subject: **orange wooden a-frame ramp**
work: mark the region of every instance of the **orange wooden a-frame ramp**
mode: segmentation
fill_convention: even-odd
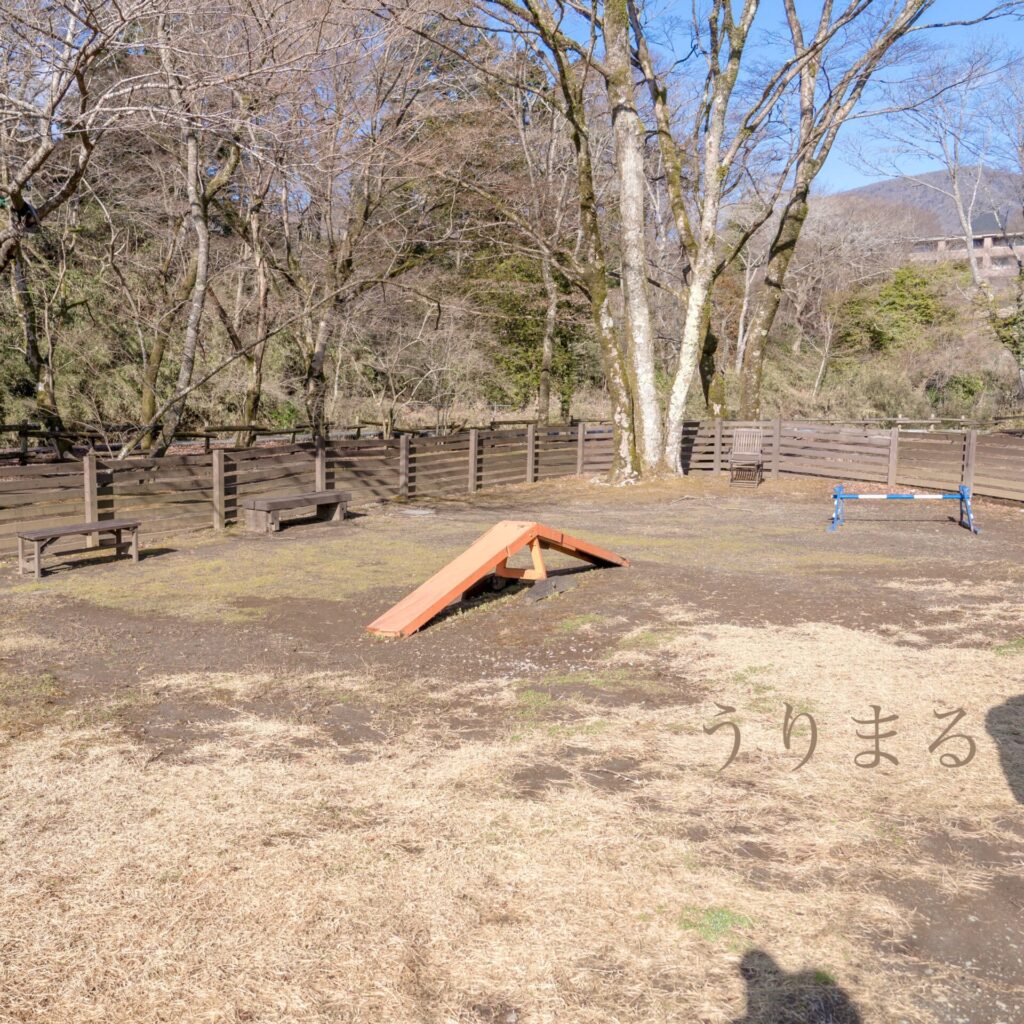
[[[389,637],[405,637],[416,631],[489,573],[510,579],[543,580],[547,575],[541,552],[546,547],[601,566],[628,566],[628,560],[597,546],[536,522],[501,521],[476,540],[469,548],[367,627],[370,632]],[[507,560],[528,545],[532,556],[533,569],[508,568]]]

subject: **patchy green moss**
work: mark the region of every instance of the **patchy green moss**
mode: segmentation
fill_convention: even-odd
[[[544,677],[544,684],[557,689],[578,690],[585,693],[587,689],[621,693],[639,690],[651,692],[664,692],[668,687],[663,680],[652,678],[633,668],[612,666],[607,668],[565,673],[555,673]]]
[[[572,633],[599,623],[603,621],[603,616],[596,613],[585,613],[568,617],[554,627],[560,632]]]
[[[1001,656],[1024,655],[1024,636],[997,646],[993,649],[997,655]]]
[[[536,723],[547,717],[556,702],[555,698],[548,692],[531,688],[526,688],[519,691],[516,696],[515,715],[521,721],[527,723]]]
[[[748,930],[753,926],[753,922],[749,917],[725,907],[706,907],[686,906],[676,921],[680,929],[697,932],[706,942],[718,942],[735,931]]]
[[[678,631],[671,630],[666,628],[653,628],[651,629],[637,629],[622,637],[618,644],[619,648],[624,650],[645,651],[655,651],[668,645],[678,636]]]

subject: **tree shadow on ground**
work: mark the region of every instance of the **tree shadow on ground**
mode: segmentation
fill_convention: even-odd
[[[1024,804],[1024,695],[1009,698],[1006,702],[991,709],[986,716],[986,727],[997,746],[1002,770],[1013,794],[1018,803]]]
[[[130,556],[126,553],[116,553],[111,545],[104,544],[97,548],[76,548],[49,550],[43,553],[43,577],[60,576],[88,569],[120,562],[132,564]],[[157,546],[139,549],[140,562],[174,553],[179,549],[171,547]],[[25,573],[21,575],[22,582],[32,579],[34,562],[31,552],[27,552],[27,564]],[[13,573],[17,574],[16,558]]]
[[[861,1024],[861,1015],[850,997],[823,971],[808,970],[790,973],[781,968],[771,955],[761,950],[750,950],[744,955],[739,969],[747,988],[747,1008],[744,1016],[735,1020],[731,1024]]]
[[[587,564],[548,570],[548,579],[541,581],[521,581],[499,577],[492,573],[487,575],[467,589],[462,598],[444,609],[423,626],[423,631],[468,611],[499,600],[505,600],[521,591],[536,591],[538,598],[570,589],[575,584],[574,577],[603,567]]]

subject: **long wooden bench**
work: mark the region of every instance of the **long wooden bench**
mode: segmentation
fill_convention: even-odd
[[[240,504],[245,513],[246,524],[249,529],[265,533],[277,532],[281,529],[280,512],[315,507],[317,518],[323,521],[342,521],[351,498],[351,493],[330,490],[271,497],[255,497],[243,498]]]
[[[26,555],[26,544],[31,545],[35,579],[41,579],[43,574],[41,559],[45,549],[58,540],[68,536],[85,535],[114,534],[114,549],[118,555],[126,549],[130,552],[133,562],[139,562],[138,532],[141,524],[141,520],[111,519],[107,520],[33,529],[17,533],[18,549],[19,575],[23,575],[29,566],[29,559]],[[121,536],[126,532],[130,534],[130,539],[124,543]]]

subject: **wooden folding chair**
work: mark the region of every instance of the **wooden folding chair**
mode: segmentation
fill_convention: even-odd
[[[737,428],[734,433],[732,446],[729,459],[730,484],[742,483],[755,487],[763,480],[763,436],[761,428]]]

